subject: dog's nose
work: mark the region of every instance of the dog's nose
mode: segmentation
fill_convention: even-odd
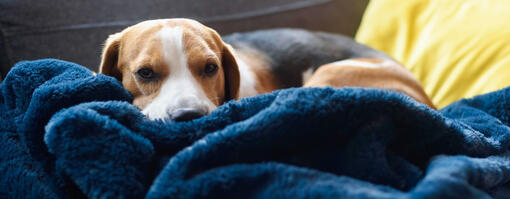
[[[206,115],[206,111],[200,109],[192,108],[181,108],[176,110],[171,113],[171,119],[175,121],[189,121],[203,116]]]

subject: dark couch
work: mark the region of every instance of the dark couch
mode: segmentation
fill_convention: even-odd
[[[99,0],[79,1],[57,0],[17,0],[13,1],[0,1],[0,76],[3,78],[13,64],[21,60],[30,60],[51,57],[71,61],[88,67],[93,70],[97,70],[102,44],[109,34],[119,31],[128,26],[144,20],[160,18],[184,17],[196,19],[215,29],[222,34],[234,32],[277,27],[296,27],[340,33],[351,36],[355,33],[368,0],[273,0],[269,1],[237,0],[160,0],[138,1],[113,0],[105,1]]]

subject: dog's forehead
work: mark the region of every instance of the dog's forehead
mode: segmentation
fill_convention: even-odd
[[[159,62],[164,54],[163,42],[174,41],[180,40],[182,52],[191,58],[206,57],[220,57],[223,47],[223,43],[220,36],[213,30],[204,25],[196,21],[187,19],[161,19],[155,20],[145,21],[129,27],[122,32],[120,46],[121,50],[119,64],[135,67],[141,64],[137,62],[150,62],[154,63]],[[173,34],[174,31],[167,30],[180,30],[178,34]],[[168,40],[169,37],[176,37],[176,38]]]
[[[222,42],[221,38],[214,30],[194,20],[186,19],[163,19],[159,20],[151,20],[142,22],[126,29],[124,34],[123,39],[127,45],[134,46],[138,48],[149,43],[160,40],[162,30],[169,28],[171,29],[178,28],[182,29],[182,35],[179,35],[183,41],[185,48],[193,48],[197,47],[202,48],[207,48],[217,52],[221,51],[222,46]],[[169,31],[163,31],[164,33]]]
[[[196,21],[192,20],[185,19],[183,20],[178,20],[169,22],[170,26],[179,27],[183,28],[183,39],[187,47],[200,47],[198,48],[206,47],[215,51],[217,50],[219,51],[222,45],[222,41],[220,36],[213,30],[202,24]]]
[[[135,36],[142,37],[147,37],[155,34],[159,31],[164,28],[174,28],[179,27],[183,29],[183,36],[190,38],[200,38],[208,40],[212,40],[214,42],[219,39],[219,35],[215,31],[208,27],[196,21],[188,19],[163,19],[161,20],[151,20],[142,22],[132,26],[126,29],[125,35]]]

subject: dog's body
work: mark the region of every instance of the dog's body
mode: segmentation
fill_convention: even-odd
[[[403,93],[428,106],[435,109],[435,107],[423,90],[419,82],[413,77],[412,73],[393,60],[381,59],[353,58],[326,64],[318,68],[310,78],[305,82],[304,87],[323,87],[327,86],[336,87],[358,87],[375,88],[391,90]]]
[[[308,76],[320,66],[331,62],[356,57],[392,59],[385,54],[358,43],[351,39],[340,35],[319,32],[315,32],[298,29],[273,29],[242,33],[237,33],[223,37],[223,40],[231,45],[239,57],[251,56],[256,58],[251,58],[242,61],[247,63],[251,63],[255,60],[262,63],[252,64],[258,66],[249,66],[252,70],[263,67],[268,73],[259,75],[269,75],[274,81],[274,88],[278,89],[292,87],[299,87],[303,85],[304,81],[304,77]]]
[[[101,73],[116,77],[135,98],[133,102],[151,119],[159,119],[169,117],[175,120],[188,120],[205,115],[226,101],[255,95],[283,88],[303,86],[308,78],[311,78],[307,86],[324,86],[323,83],[333,87],[350,86],[365,86],[361,81],[371,81],[366,78],[350,78],[350,84],[340,84],[336,81],[330,81],[335,76],[323,76],[329,80],[318,83],[322,76],[329,73],[319,72],[322,65],[341,60],[352,58],[367,58],[390,61],[398,66],[389,56],[358,43],[349,38],[333,34],[293,29],[285,29],[265,30],[246,33],[238,33],[221,38],[215,31],[195,21],[186,19],[168,19],[147,21],[130,27],[119,33],[113,35],[107,40],[100,69]],[[421,102],[433,107],[420,86],[410,73],[394,73],[413,81],[390,84],[379,88],[419,94],[410,96]],[[394,86],[400,83],[405,84],[411,82],[419,86]],[[342,67],[327,66],[328,70],[343,70]],[[367,67],[358,67],[357,70],[367,70]]]

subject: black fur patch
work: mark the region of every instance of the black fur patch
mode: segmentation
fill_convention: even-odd
[[[348,37],[335,34],[320,32],[315,32],[298,29],[272,29],[241,33],[236,33],[223,37],[224,41],[230,44],[236,49],[241,50],[248,47],[259,51],[271,59],[269,63],[271,71],[285,88],[290,87],[298,87],[302,85],[302,73],[311,67],[315,70],[320,66],[332,62],[350,58],[362,57],[365,58],[382,58],[391,59],[391,57],[383,53],[361,44]]]

